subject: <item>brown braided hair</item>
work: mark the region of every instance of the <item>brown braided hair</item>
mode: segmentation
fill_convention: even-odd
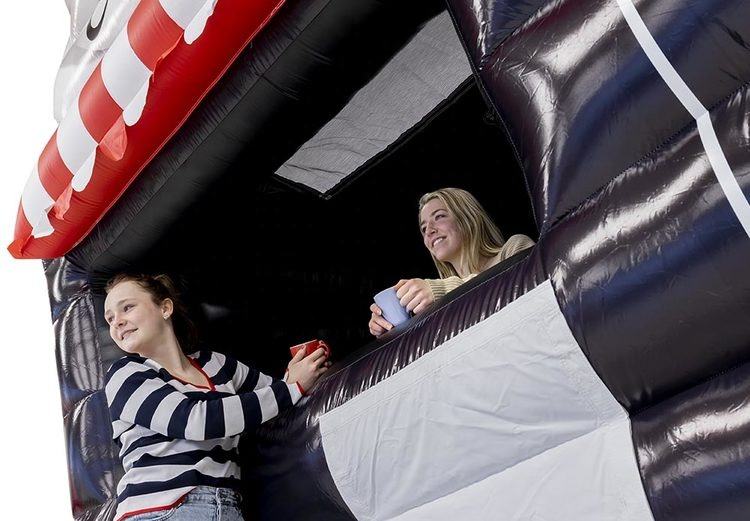
[[[119,283],[130,281],[134,282],[150,294],[154,303],[158,306],[167,298],[172,300],[174,307],[172,318],[173,328],[179,344],[184,354],[189,354],[197,350],[198,336],[198,330],[190,316],[175,282],[169,275],[163,274],[152,275],[143,273],[120,273],[109,279],[105,287],[105,292],[109,293]]]

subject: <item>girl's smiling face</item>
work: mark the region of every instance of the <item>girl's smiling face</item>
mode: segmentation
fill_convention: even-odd
[[[457,263],[460,257],[462,246],[462,237],[454,218],[452,214],[439,199],[435,198],[430,200],[425,204],[420,212],[420,228],[425,246],[435,258],[441,261],[453,264]]]
[[[108,324],[110,335],[117,345],[125,352],[142,354],[150,352],[169,328],[169,324],[165,317],[171,313],[171,301],[165,300],[160,307],[154,302],[151,294],[134,281],[125,281],[118,284],[109,291],[105,300],[104,311],[104,317]]]

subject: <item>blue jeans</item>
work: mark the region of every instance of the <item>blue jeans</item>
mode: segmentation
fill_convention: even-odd
[[[126,518],[124,521],[239,521],[244,521],[240,508],[241,495],[232,489],[207,486],[196,486],[178,506],[170,509],[145,513]]]

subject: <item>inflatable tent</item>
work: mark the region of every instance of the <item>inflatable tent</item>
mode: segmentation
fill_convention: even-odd
[[[750,279],[744,266],[750,256],[748,58],[750,7],[742,1],[516,0],[383,1],[72,0],[72,33],[56,85],[57,130],[42,153],[23,192],[11,253],[18,258],[44,258],[56,335],[74,518],[111,520],[121,471],[102,386],[106,369],[123,354],[111,342],[102,316],[103,282],[123,269],[179,273],[201,325],[205,344],[278,375],[286,364],[288,346],[314,336],[327,339],[338,361],[305,404],[248,435],[241,447],[246,515],[252,519],[736,520],[750,513],[747,401],[750,349]],[[432,273],[413,220],[418,194],[444,185],[461,185],[478,195],[506,233],[528,233],[538,245],[483,273],[404,325],[371,343],[365,332],[372,294],[403,276]]]

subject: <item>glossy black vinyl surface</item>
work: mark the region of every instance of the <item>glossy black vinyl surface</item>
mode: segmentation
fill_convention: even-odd
[[[659,521],[731,521],[747,519],[750,506],[750,427],[750,365],[744,364],[642,412],[632,418],[632,431],[643,478],[655,518]]]
[[[158,155],[131,184],[127,192],[76,249],[67,255],[80,266],[110,272],[129,267],[130,262],[147,254],[158,242],[167,227],[178,224],[182,215],[206,194],[219,179],[229,176],[246,178],[249,184],[262,184],[303,143],[340,110],[354,92],[363,85],[431,18],[445,8],[440,0],[427,0],[408,5],[393,0],[293,0],[285,3],[264,29],[242,53],[201,104]]]
[[[715,175],[723,155],[745,198],[750,192],[749,14],[750,4],[740,1],[687,2],[660,0],[634,2],[639,16],[677,73],[710,114],[720,149],[713,165],[705,152],[712,131],[700,135],[693,119],[655,69],[624,20],[617,2],[590,0],[548,2],[516,30],[488,51],[483,34],[492,34],[488,14],[501,12],[512,2],[448,0],[489,100],[498,112],[513,143],[526,178],[541,234],[539,249],[566,319],[577,341],[606,385],[633,417],[634,443],[647,496],[657,521],[739,520],[749,518],[750,466],[745,455],[747,364],[750,359],[750,277],[747,270],[750,242]]]
[[[119,355],[99,342],[100,333],[96,317],[98,308],[103,302],[97,302],[85,272],[64,258],[45,262],[56,342],[55,350],[61,394],[71,497],[71,508],[74,519],[97,520],[110,520],[115,512],[114,489],[122,473],[116,447],[112,444],[109,414],[103,389],[104,375],[109,364],[108,359]],[[71,516],[60,513],[60,519]]]
[[[455,23],[460,27],[460,35],[472,60],[475,64],[477,69],[481,70],[489,57],[493,54],[494,49],[515,30],[525,22],[536,12],[547,4],[547,0],[505,0],[498,2],[481,1],[477,2],[447,2]]]
[[[473,24],[466,15],[457,18],[468,49],[481,49],[479,76],[514,143],[531,192],[538,227],[543,232],[592,194],[643,157],[662,148],[673,136],[692,123],[692,118],[654,68],[627,25],[616,2],[607,0],[573,0],[549,2],[487,55],[484,33],[493,32],[489,27],[476,37],[475,23],[484,23],[489,13],[502,13],[516,3],[503,1],[464,2],[457,0],[448,2],[454,12],[475,11]],[[706,107],[712,107],[750,79],[750,28],[745,22],[750,16],[750,4],[744,1],[686,2],[661,0],[635,3],[668,59]]]
[[[654,155],[629,168],[560,222],[545,237],[545,263],[568,323],[591,363],[618,400],[631,412],[647,407],[750,358],[750,271],[746,270],[750,252],[750,240],[727,201],[707,157],[697,130],[693,125]],[[750,148],[736,144],[748,143],[748,126],[736,124],[747,119],[750,92],[745,88],[712,112],[714,127],[738,181],[747,195],[750,191]]]

